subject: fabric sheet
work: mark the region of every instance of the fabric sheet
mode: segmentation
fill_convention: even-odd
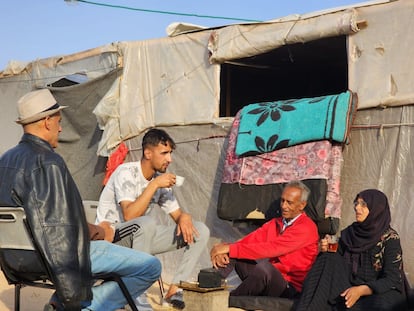
[[[106,185],[110,177],[115,170],[120,164],[124,163],[124,161],[128,152],[128,148],[124,142],[121,142],[120,144],[114,152],[110,155],[106,165],[106,171],[105,176],[103,181],[103,185]]]
[[[243,156],[260,154],[307,142],[321,140],[330,140],[342,143],[346,142],[349,134],[349,129],[352,122],[352,116],[355,112],[356,108],[356,101],[353,99],[352,92],[348,91],[337,95],[331,95],[312,98],[294,99],[270,102],[256,103],[248,105],[242,108],[240,118],[240,122],[236,146],[236,156]]]
[[[267,153],[254,156],[238,157],[235,152],[235,147],[238,131],[241,111],[239,111],[234,119],[229,135],[223,171],[221,188],[225,188],[228,190],[220,189],[221,193],[219,203],[219,207],[224,203],[221,200],[229,201],[225,204],[230,204],[236,194],[241,196],[243,192],[252,191],[247,189],[246,185],[263,185],[282,184],[294,180],[321,179],[326,180],[326,204],[323,210],[325,214],[321,216],[340,218],[342,201],[340,197],[340,177],[342,161],[342,147],[337,144],[335,145],[328,141],[320,141],[307,143],[282,149]],[[256,204],[250,207],[251,211],[256,210]],[[246,197],[245,205],[250,200]],[[226,197],[226,192],[228,192],[228,200]],[[240,216],[240,212],[235,212],[239,216]],[[265,205],[262,209],[266,209]]]

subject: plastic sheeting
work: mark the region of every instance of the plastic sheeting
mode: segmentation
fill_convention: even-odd
[[[52,83],[73,74],[82,73],[90,80],[103,76],[118,66],[118,51],[116,45],[107,45],[98,48],[70,55],[48,58],[34,61],[21,67],[17,65],[0,72],[0,106],[2,112],[0,126],[0,132],[2,133],[0,147],[0,154],[17,143],[22,133],[21,126],[14,122],[17,117],[17,108],[16,106],[18,99],[26,93],[38,88],[43,88]]]
[[[273,22],[266,23],[238,25],[229,26],[213,31],[210,38],[208,47],[211,53],[210,60],[213,63],[222,63],[229,60],[243,58],[265,53],[285,45],[302,42],[307,42],[327,37],[346,35],[358,31],[356,10],[347,10],[344,12],[333,12],[321,15],[306,17],[307,16],[296,15],[289,18],[277,20]]]
[[[37,81],[37,87],[43,87],[46,81],[53,82],[59,78],[72,74],[79,73],[84,73],[90,78],[100,77],[103,73],[108,72],[107,67],[112,69],[116,66],[118,59],[118,49],[117,44],[108,44],[103,46],[80,52],[68,55],[56,56],[38,60],[28,63],[14,61],[10,62],[8,67],[4,70],[0,72],[0,79],[11,76],[29,74],[28,80]]]
[[[145,41],[121,43],[119,47],[123,58],[123,77],[120,85],[119,102],[100,103],[95,112],[100,120],[106,120],[102,125],[104,129],[104,136],[108,139],[100,147],[103,151],[110,150],[118,145],[120,141],[136,136],[148,127],[168,125],[175,125],[209,123],[219,116],[219,66],[210,65],[206,48],[209,32],[199,32],[188,35],[182,35],[177,37]]]
[[[106,155],[122,141],[139,134],[148,127],[155,126],[209,123],[217,118],[220,89],[220,63],[230,60],[261,54],[284,45],[300,42],[306,42],[326,37],[348,35],[349,88],[358,94],[359,100],[358,110],[383,105],[401,105],[413,102],[413,95],[409,84],[411,73],[406,66],[412,62],[408,53],[402,55],[399,45],[403,43],[408,51],[414,39],[405,38],[405,29],[410,29],[414,23],[410,17],[414,8],[411,2],[398,1],[388,3],[376,3],[312,14],[291,16],[271,22],[227,26],[217,29],[206,29],[169,38],[136,42],[124,42],[119,45],[124,71],[122,80],[113,92],[113,100],[99,105],[95,112],[104,131],[103,139],[100,145],[99,154]],[[390,16],[394,16],[394,23],[383,23]],[[364,26],[359,32],[359,25]]]
[[[350,224],[355,220],[352,203],[357,193],[365,189],[374,188],[381,190],[387,195],[391,207],[392,225],[400,235],[403,249],[403,258],[406,272],[412,285],[414,285],[414,235],[413,231],[414,223],[414,191],[413,187],[414,165],[412,158],[414,151],[413,139],[414,135],[414,105],[382,109],[374,108],[357,112],[355,123],[351,132],[350,143],[344,150],[344,164],[342,169],[341,186],[341,196],[343,200],[341,226],[342,228]]]
[[[98,150],[99,155],[108,156],[120,142],[140,134],[148,127],[212,123],[219,117],[220,75],[220,62],[257,55],[287,44],[310,41],[331,36],[346,35],[348,39],[349,89],[358,94],[359,110],[379,106],[396,106],[414,103],[414,95],[410,83],[414,79],[413,60],[409,52],[414,43],[414,37],[405,35],[414,28],[414,3],[410,1],[399,1],[387,2],[383,1],[303,15],[290,16],[270,22],[224,26],[220,28],[194,31],[168,38],[131,42],[120,42],[76,54],[40,60],[31,63],[19,71],[13,67],[0,73],[0,77],[21,78],[31,81],[20,90],[42,87],[66,75],[84,73],[93,79],[116,67],[123,67],[123,75],[112,86],[94,111],[100,126],[104,131]]]
[[[380,106],[397,106],[414,103],[414,89],[411,84],[414,79],[414,59],[411,52],[414,45],[414,36],[410,35],[414,32],[414,1],[395,1],[390,3],[358,8],[358,19],[366,21],[366,27],[356,34],[349,36],[348,58],[349,68],[349,88],[358,94],[359,109]]]

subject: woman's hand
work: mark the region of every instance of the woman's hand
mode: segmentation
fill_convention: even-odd
[[[372,294],[373,293],[370,287],[366,285],[362,285],[358,286],[354,286],[347,289],[343,292],[341,294],[342,298],[343,296],[345,300],[345,305],[347,308],[351,308],[360,298],[362,296],[367,296]]]

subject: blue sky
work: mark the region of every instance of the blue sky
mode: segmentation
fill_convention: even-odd
[[[344,5],[359,3],[364,1],[348,0],[217,0],[202,1],[198,0],[153,0],[149,1],[135,0],[91,0],[90,3],[72,1],[56,0],[1,0],[0,5],[0,31],[1,35],[0,56],[0,71],[5,68],[10,60],[29,61],[49,57],[70,54],[118,41],[131,41],[157,38],[166,36],[165,28],[171,23],[179,21],[211,27],[237,23],[242,21],[226,19],[197,17],[188,15],[219,17],[264,21],[293,14],[301,14]],[[169,14],[141,11],[142,10],[170,12]],[[96,5],[92,3],[101,3],[109,6]],[[133,8],[127,10],[118,6]]]

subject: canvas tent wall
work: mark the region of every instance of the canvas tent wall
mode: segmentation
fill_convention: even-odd
[[[89,82],[69,86],[51,88],[58,99],[72,108],[65,110],[61,145],[58,150],[66,160],[85,199],[97,199],[101,189],[106,157],[124,140],[130,149],[127,161],[138,159],[140,155],[140,140],[145,129],[152,126],[166,127],[178,144],[171,170],[186,177],[185,187],[175,189],[180,202],[195,218],[206,222],[212,233],[210,245],[219,240],[235,240],[245,233],[245,229],[232,227],[232,223],[218,219],[216,211],[226,139],[233,118],[219,109],[237,104],[231,100],[236,97],[237,87],[228,92],[226,88],[235,84],[231,79],[223,80],[223,68],[228,65],[249,68],[245,63],[269,70],[256,62],[264,54],[272,56],[274,52],[295,45],[302,48],[304,63],[299,68],[306,66],[307,44],[323,39],[343,37],[345,41],[346,69],[337,72],[345,77],[345,86],[358,94],[359,107],[351,137],[351,144],[344,146],[344,160],[340,187],[343,203],[341,227],[353,222],[352,201],[356,193],[365,188],[379,188],[388,195],[392,209],[393,225],[400,233],[403,245],[405,265],[411,281],[414,275],[414,261],[412,231],[414,209],[411,203],[414,193],[411,186],[414,169],[410,162],[412,133],[414,95],[411,86],[414,79],[413,60],[409,52],[414,45],[414,38],[408,35],[414,28],[412,19],[414,4],[410,1],[379,1],[303,15],[295,15],[264,23],[225,26],[215,29],[199,30],[161,39],[133,42],[119,42],[76,54],[34,61],[26,66],[15,64],[0,73],[0,104],[3,110],[1,125],[2,139],[0,149],[1,153],[16,143],[21,135],[21,128],[12,122],[16,117],[15,103],[20,96],[33,88],[44,87],[73,74],[84,74]],[[282,74],[288,77],[292,59],[280,62],[282,69],[271,74],[279,81]],[[258,83],[251,82],[249,92],[256,96],[263,91]],[[164,273],[171,274],[174,268],[175,256],[166,256],[169,263]],[[269,84],[269,94],[276,98],[282,88]],[[292,88],[297,96],[304,94],[304,84]],[[209,266],[207,254],[200,263],[200,267]],[[321,45],[315,55],[322,55],[325,49]],[[311,75],[302,81],[316,80]]]

